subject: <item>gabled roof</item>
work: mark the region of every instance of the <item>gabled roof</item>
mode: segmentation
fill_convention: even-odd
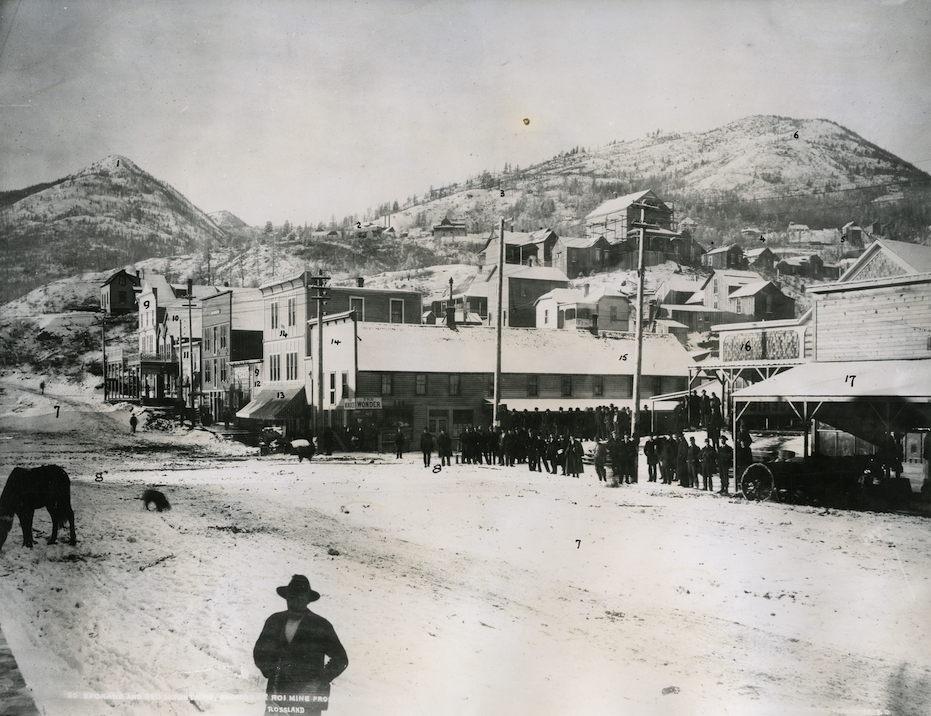
[[[477,326],[453,331],[444,326],[400,324],[357,323],[358,371],[493,373],[495,368],[496,328]],[[636,337],[632,334],[620,334],[624,337],[597,337],[585,331],[557,331],[528,328],[514,328],[505,330],[502,345],[502,370],[507,373],[518,373],[632,375],[635,369]],[[686,375],[693,362],[677,339],[669,334],[644,334],[641,372],[646,375]],[[618,360],[625,353],[629,360]]]
[[[120,269],[107,278],[102,285],[107,285],[114,281],[117,277],[121,275],[125,275],[130,278],[131,282],[135,284],[139,284],[141,280],[138,276],[132,273],[128,272],[124,269]]]
[[[745,256],[749,259],[753,259],[757,258],[768,251],[771,254],[775,257],[776,255],[767,247],[763,247],[761,248],[756,248],[745,251]]]
[[[706,255],[710,255],[715,254],[727,252],[736,249],[743,253],[743,249],[739,245],[735,244],[711,250],[706,252]]]
[[[511,278],[530,279],[568,282],[569,278],[560,270],[556,268],[544,267],[537,266],[531,267],[520,264],[504,264],[504,277]],[[497,275],[497,266],[494,266],[489,272],[484,281],[488,282],[492,281]]]
[[[901,269],[900,274],[912,274],[931,273],[931,247],[917,244],[883,239],[876,239],[840,278],[839,282],[856,280],[859,273],[870,263],[875,260],[878,254],[882,254],[893,265]]]
[[[588,248],[594,245],[599,239],[606,241],[603,237],[588,238],[582,237],[564,237],[560,237],[558,243],[571,248]]]
[[[777,287],[769,281],[762,281],[747,284],[743,286],[736,291],[730,294],[728,298],[738,298],[754,296],[768,286]]]
[[[703,281],[701,288],[704,289],[713,278],[718,278],[724,280],[727,284],[740,285],[755,281],[764,281],[763,277],[756,273],[751,271],[747,271],[724,269],[717,269]]]
[[[586,216],[586,221],[602,216],[623,211],[632,204],[648,195],[655,197],[651,190],[644,190],[606,201]]]

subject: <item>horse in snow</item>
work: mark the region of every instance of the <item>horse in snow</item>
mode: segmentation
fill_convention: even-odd
[[[70,499],[70,479],[64,469],[53,464],[30,469],[17,467],[11,472],[0,496],[0,549],[12,527],[14,515],[18,516],[23,534],[23,546],[32,548],[33,544],[32,525],[35,509],[47,508],[52,520],[52,530],[47,544],[56,544],[59,530],[67,520],[70,526],[70,545],[76,545],[76,537],[73,511]]]

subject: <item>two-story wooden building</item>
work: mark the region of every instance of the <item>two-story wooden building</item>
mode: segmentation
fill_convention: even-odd
[[[250,401],[255,380],[251,374],[234,374],[234,363],[245,363],[257,368],[263,357],[263,298],[260,289],[228,288],[221,293],[202,299],[202,410],[218,421],[229,421],[234,413]]]
[[[100,307],[105,314],[118,315],[137,311],[136,297],[141,285],[141,278],[136,274],[122,269],[109,277],[100,288]]]
[[[587,284],[583,288],[570,289],[554,289],[536,300],[536,328],[553,330],[565,329],[599,331],[604,330],[625,332],[632,329],[631,310],[631,297],[605,288],[590,290]]]

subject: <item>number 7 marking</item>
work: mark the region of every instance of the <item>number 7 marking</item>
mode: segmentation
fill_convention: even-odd
[[[580,547],[581,540],[579,539],[575,540],[577,543],[577,549],[581,548]]]
[[[54,408],[56,411],[56,418],[58,418],[60,413],[60,405],[55,405]]]

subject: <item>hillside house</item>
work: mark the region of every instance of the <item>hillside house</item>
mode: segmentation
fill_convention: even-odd
[[[136,274],[128,272],[123,268],[109,277],[100,288],[100,307],[103,312],[110,315],[119,315],[137,311],[136,298],[141,288],[141,278]]]
[[[722,247],[707,251],[702,258],[702,265],[716,269],[741,269],[745,266],[744,253],[742,247],[735,244],[730,246]]]
[[[328,348],[322,359],[327,389],[324,399],[325,423],[337,428],[356,427],[378,432],[381,450],[388,448],[399,425],[417,436],[425,427],[435,435],[442,429],[453,437],[456,449],[458,435],[466,426],[491,426],[495,363],[496,331],[486,326],[453,331],[442,326],[365,324],[352,320],[348,313],[325,318],[323,335]],[[625,355],[633,357],[637,345],[633,336],[622,338],[595,337],[587,331],[509,330],[502,351],[501,407],[511,410],[541,411],[606,406],[631,407],[634,361],[618,359]],[[672,335],[644,335],[641,398],[685,388],[692,360]],[[307,374],[316,376],[317,366],[311,361]],[[318,329],[314,321],[311,334]]]
[[[505,263],[552,267],[554,248],[559,238],[556,233],[548,229],[542,229],[534,232],[519,232],[505,231]],[[478,253],[478,265],[480,270],[485,270],[497,265],[499,258],[499,247],[497,229],[493,229],[486,243]]]
[[[514,327],[534,327],[536,323],[536,314],[535,303],[538,298],[555,288],[568,288],[569,278],[557,268],[533,267],[504,264],[503,293],[504,300],[503,321],[505,326]],[[497,266],[484,278],[487,285],[488,320],[491,325],[497,325]]]
[[[773,270],[776,264],[779,260],[778,256],[767,247],[762,247],[749,250],[744,252],[744,257],[746,262],[747,268],[755,270]]]
[[[634,224],[641,221],[675,233],[673,210],[656,196],[652,190],[644,190],[606,201],[585,217],[586,233],[589,238],[603,236],[612,244],[626,239]]]
[[[604,288],[592,290],[587,285],[581,288],[569,289],[554,289],[536,300],[536,327],[543,329],[571,329],[588,330],[596,333],[600,330],[619,331],[625,332],[630,330],[630,297]]]
[[[780,275],[790,275],[801,276],[814,279],[818,279],[822,277],[824,273],[824,264],[821,258],[816,255],[805,256],[787,257],[778,262],[775,268]]]
[[[558,269],[571,278],[576,278],[607,270],[611,265],[612,246],[604,237],[588,238],[566,237],[558,237],[552,252],[552,266]]]
[[[464,236],[467,234],[466,222],[455,222],[445,217],[439,224],[433,226],[432,231],[432,235],[438,238]]]
[[[684,305],[690,300],[695,293],[701,290],[703,282],[701,280],[690,278],[680,274],[673,274],[658,286],[655,297],[658,304],[667,304]]]

